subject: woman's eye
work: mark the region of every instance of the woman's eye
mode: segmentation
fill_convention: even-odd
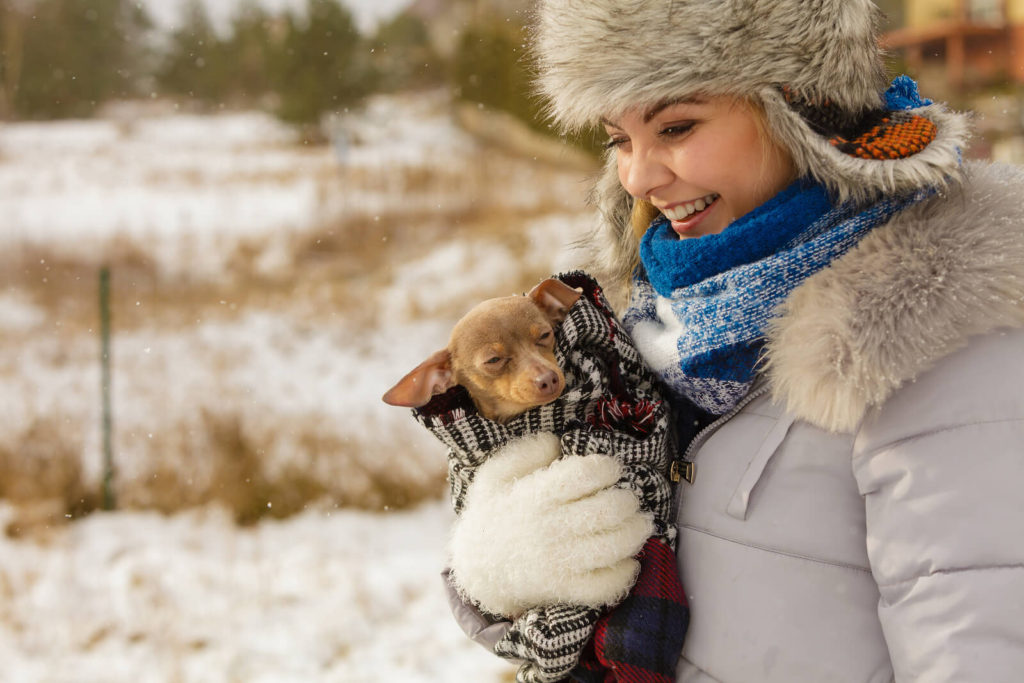
[[[605,149],[612,149],[623,145],[628,142],[628,138],[618,137],[611,137],[605,144]]]
[[[695,125],[694,122],[686,122],[688,123],[675,124],[667,126],[660,131],[659,135],[663,137],[674,137],[683,135],[691,131]]]

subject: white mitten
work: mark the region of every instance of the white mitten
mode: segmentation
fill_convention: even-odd
[[[560,603],[593,607],[614,604],[626,596],[640,569],[635,557],[654,530],[652,516],[642,511],[634,492],[614,486],[623,474],[621,464],[612,457],[598,454],[560,459],[559,439],[554,434],[540,433],[511,442],[480,466],[466,497],[462,514],[454,526],[449,546],[452,576],[459,592],[492,614],[516,616],[530,607]]]

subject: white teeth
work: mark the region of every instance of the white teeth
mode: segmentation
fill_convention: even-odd
[[[671,220],[679,221],[707,208],[719,197],[713,193],[693,201],[684,203],[674,208],[663,210],[664,215]]]

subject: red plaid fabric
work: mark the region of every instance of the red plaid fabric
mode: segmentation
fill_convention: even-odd
[[[679,578],[675,554],[670,546],[659,538],[650,538],[640,554],[641,571],[637,582],[625,600],[598,620],[593,638],[569,679],[578,683],[673,683],[677,661],[682,649],[689,618],[688,604]]]

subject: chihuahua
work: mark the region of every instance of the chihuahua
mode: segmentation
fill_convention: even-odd
[[[390,405],[419,408],[428,403],[434,395],[443,393],[456,385],[464,386],[481,416],[496,422],[503,423],[532,408],[549,403],[561,395],[565,387],[565,378],[554,357],[555,327],[564,320],[568,310],[582,294],[557,279],[551,278],[540,283],[525,296],[509,296],[482,301],[454,325],[447,348],[435,353],[405,376],[382,397]]]
[[[543,581],[512,593],[493,564],[506,559],[479,552],[476,543],[451,541],[452,566],[447,582],[456,599],[512,622],[500,645],[523,661],[524,680],[536,675],[565,678],[578,663],[587,662],[588,672],[608,670],[597,658],[599,644],[591,638],[609,608],[620,616],[601,627],[611,642],[646,642],[654,623],[686,623],[686,605],[672,596],[684,596],[675,568],[673,537],[656,529],[671,529],[672,489],[666,476],[672,448],[671,414],[657,382],[618,323],[595,280],[579,271],[540,282],[529,294],[487,300],[474,307],[454,327],[448,344],[410,372],[382,397],[388,404],[416,408],[415,418],[448,446],[448,479],[455,511],[465,523],[464,512],[487,527],[515,529],[519,519],[518,510],[499,508],[472,506],[472,490],[481,491],[485,501],[491,496],[489,480],[506,481],[497,474],[546,466],[554,458],[594,455],[619,461],[621,477],[616,486],[633,492],[641,509],[652,516],[643,552],[621,574],[602,572],[599,581],[579,581],[576,573],[553,567]],[[632,534],[601,534],[601,547],[615,546],[623,558],[640,550]],[[620,613],[614,606],[628,597],[637,569],[653,592],[645,593]],[[678,628],[665,633],[673,653],[682,649],[681,633]],[[581,564],[587,566],[585,543],[560,553],[569,559],[580,552]],[[544,515],[544,523],[562,525],[561,515]],[[534,493],[559,496],[558,485]],[[458,384],[466,390],[441,397]],[[455,567],[476,567],[461,576]],[[553,535],[534,529],[542,538]]]

